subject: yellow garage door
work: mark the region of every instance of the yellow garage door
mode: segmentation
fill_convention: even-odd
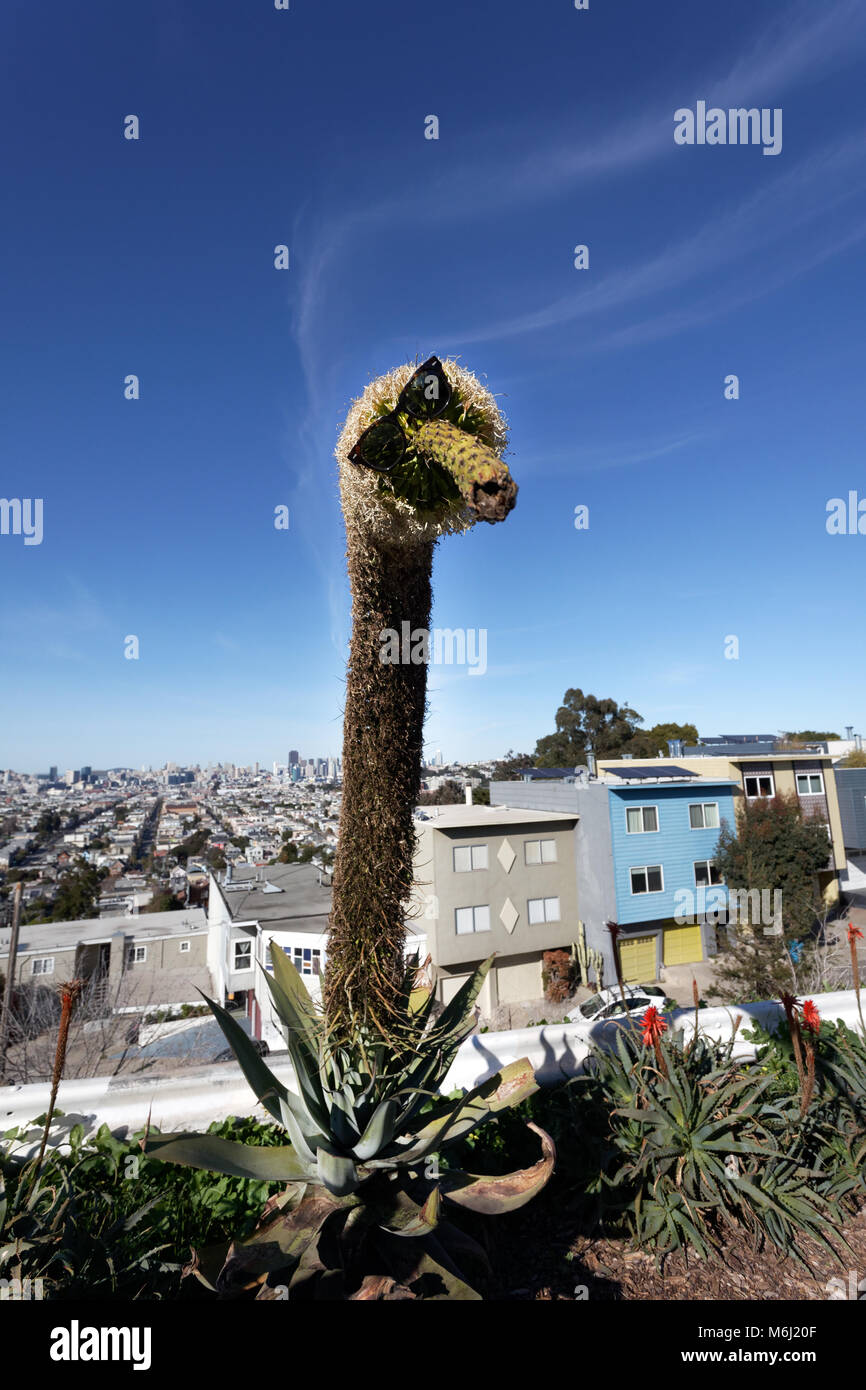
[[[671,966],[699,962],[703,960],[701,933],[699,925],[664,928],[663,943],[664,965]]]
[[[651,936],[635,938],[620,938],[619,945],[622,970],[624,980],[629,983],[647,983],[653,981],[656,975],[656,937]]]

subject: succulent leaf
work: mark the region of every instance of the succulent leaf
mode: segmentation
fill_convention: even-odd
[[[270,1070],[259,1055],[252,1041],[232,1016],[207,996],[203,995],[236,1057],[246,1079],[259,1100],[274,1119],[281,1122],[280,1100],[288,1094],[286,1088]]]
[[[316,1180],[316,1169],[303,1162],[292,1146],[274,1147],[249,1145],[210,1134],[175,1133],[164,1135],[149,1134],[143,1144],[143,1151],[150,1157],[187,1166],[209,1170],[237,1177],[268,1181],[306,1182]]]
[[[555,1147],[549,1135],[534,1124],[529,1124],[530,1128],[541,1137],[543,1157],[530,1168],[497,1177],[485,1177],[463,1173],[449,1173],[443,1181],[443,1196],[456,1204],[481,1213],[493,1215],[515,1210],[524,1205],[545,1186],[553,1172],[556,1156]]]

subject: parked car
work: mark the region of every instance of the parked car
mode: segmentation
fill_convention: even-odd
[[[601,1021],[625,1015],[642,1015],[651,1004],[661,1011],[673,1004],[668,1000],[663,989],[650,985],[626,986],[625,990],[625,1003],[618,987],[606,988],[592,996],[577,1007],[566,1019],[571,1022]]]

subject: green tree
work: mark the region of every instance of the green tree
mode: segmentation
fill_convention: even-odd
[[[745,890],[753,895],[740,913],[741,920],[729,929],[730,950],[722,951],[714,961],[714,993],[725,1002],[739,1003],[777,997],[784,990],[796,992],[796,970],[789,951],[792,943],[803,941],[802,967],[806,968],[813,945],[810,936],[823,908],[816,875],[827,866],[830,847],[824,827],[814,820],[805,820],[797,797],[779,797],[746,801],[735,828],[723,820],[715,856],[716,865],[729,890]],[[776,923],[764,921],[760,893],[770,894],[764,901],[774,903],[773,893],[781,892],[781,934],[775,933]]]
[[[62,825],[62,819],[59,813],[47,810],[41,813],[34,830],[34,836],[38,841],[43,842],[56,835],[60,832]]]
[[[88,864],[82,859],[77,859],[73,867],[60,878],[57,894],[49,910],[42,908],[36,921],[44,922],[48,921],[59,922],[86,919],[97,915],[97,904],[100,885],[104,876],[94,867]]]
[[[448,779],[434,790],[420,792],[418,798],[418,805],[436,805],[457,804],[465,802],[464,791],[460,783],[453,779]]]
[[[598,757],[615,757],[628,748],[629,743],[638,731],[637,726],[643,722],[641,715],[626,705],[621,707],[611,698],[600,699],[579,689],[568,689],[556,714],[556,732],[538,740],[535,752],[536,765],[540,767],[574,767],[585,762],[587,752],[591,751]]]
[[[189,857],[198,857],[205,853],[209,838],[208,830],[201,828],[172,848],[171,853],[184,868]]]
[[[686,745],[695,745],[698,740],[698,730],[694,724],[658,723],[650,729],[637,731],[622,751],[633,754],[635,758],[657,758],[660,750],[664,757],[668,756],[668,740],[680,740]]]
[[[522,770],[531,768],[535,766],[535,760],[533,756],[527,753],[516,753],[512,750],[508,750],[502,759],[496,762],[493,767],[492,780],[503,781],[518,780],[517,774]]]
[[[784,736],[786,740],[796,743],[818,742],[822,741],[839,740],[840,736],[838,732],[826,731],[804,730],[796,732],[786,732]]]
[[[473,804],[490,806],[490,793],[489,786],[481,786],[473,789]]]
[[[154,893],[151,903],[141,910],[144,912],[153,913],[182,909],[185,903],[168,889],[162,889]]]

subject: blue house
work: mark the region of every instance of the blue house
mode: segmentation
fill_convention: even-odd
[[[714,857],[722,822],[734,824],[734,781],[699,777],[631,776],[623,769],[622,784],[607,786],[615,896],[615,920],[621,926],[620,953],[625,979],[634,981],[658,978],[660,967],[700,962],[717,952],[717,940],[713,914],[727,902],[727,890],[715,868]]]
[[[696,775],[667,760],[656,766],[622,767],[597,778],[582,768],[568,780],[541,779],[490,783],[491,804],[578,813],[575,840],[578,911],[588,946],[603,953],[605,985],[616,979],[608,921],[620,925],[619,948],[625,980],[644,984],[659,979],[663,967],[704,961],[718,952],[717,912],[728,900],[713,860],[722,823],[734,824],[737,781]]]

